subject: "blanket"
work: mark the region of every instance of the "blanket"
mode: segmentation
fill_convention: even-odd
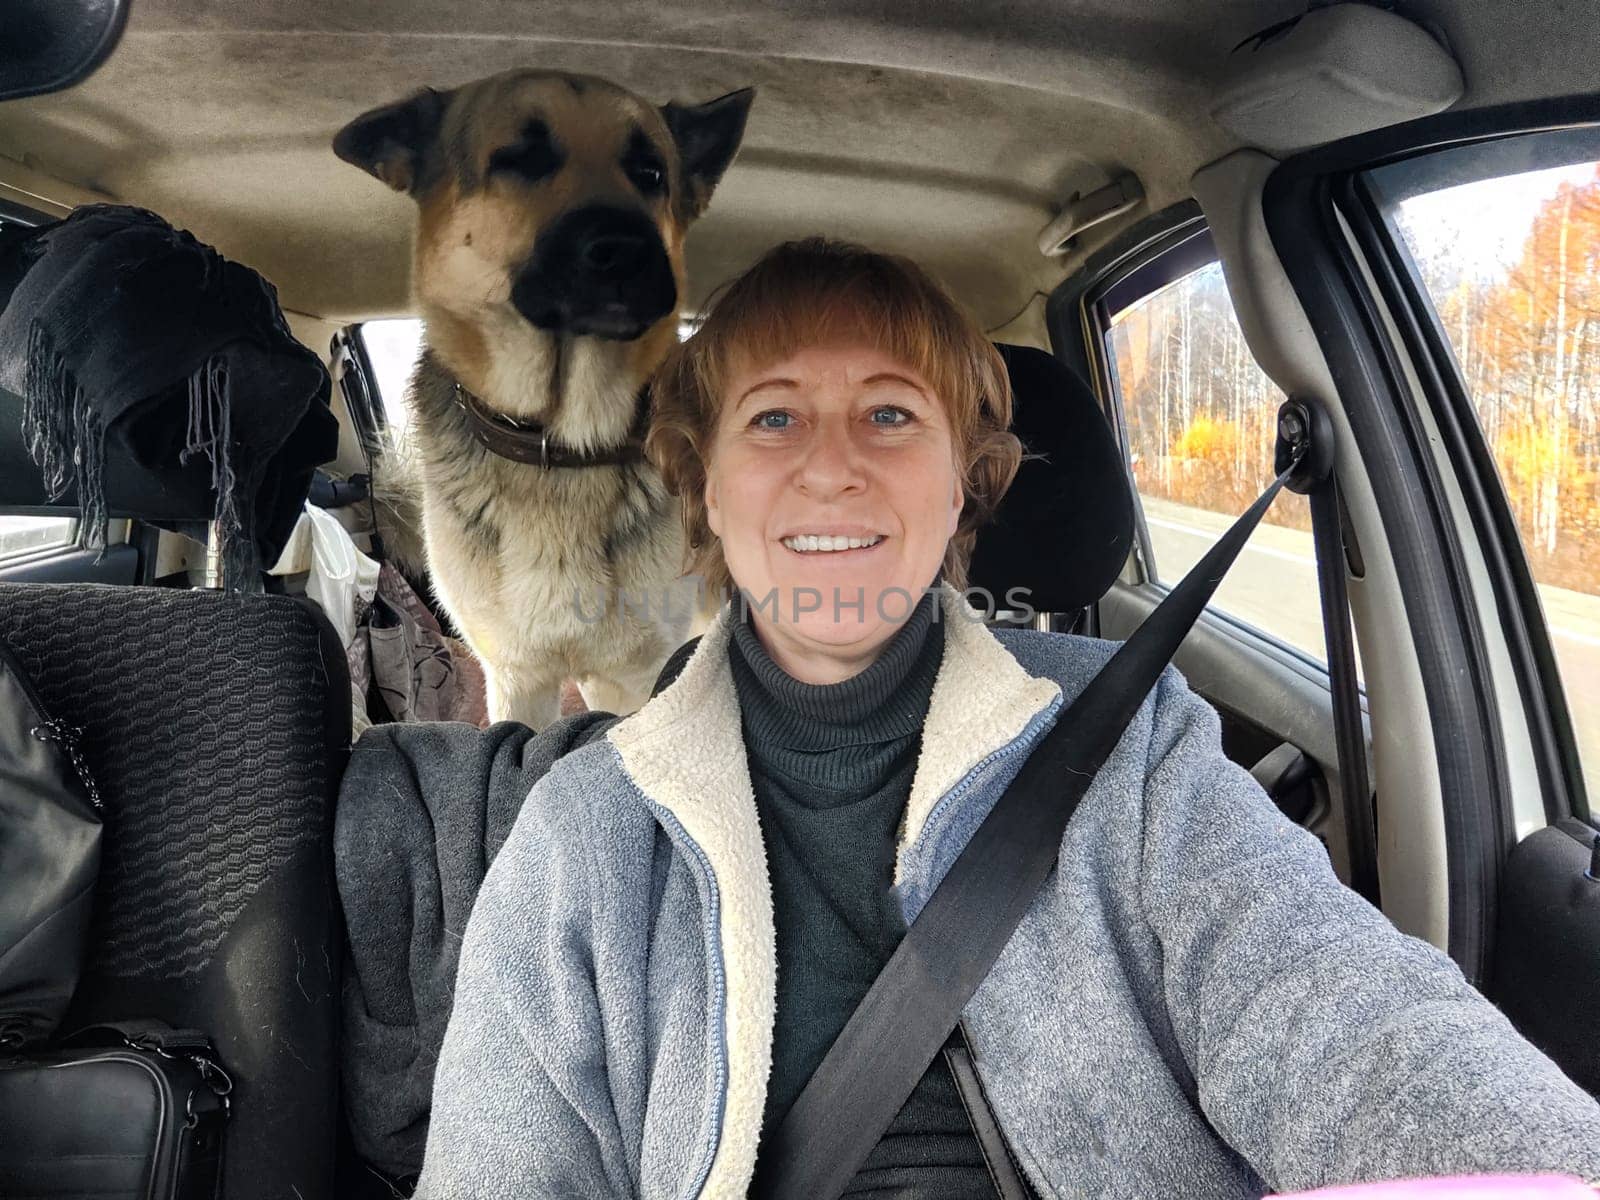
[[[564,719],[537,735],[521,724],[502,721],[484,731],[458,722],[374,726],[361,736],[342,781],[335,822],[335,869],[348,934],[343,996],[342,1072],[346,1111],[357,1150],[366,1161],[397,1180],[419,1173],[427,1136],[434,1070],[450,1013],[462,934],[488,865],[503,845],[530,790],[560,757],[603,735],[618,719],[610,714],[586,712]]]

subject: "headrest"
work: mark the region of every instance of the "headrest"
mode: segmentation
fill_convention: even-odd
[[[201,458],[159,474],[138,466],[124,454],[108,454],[103,482],[108,516],[114,518],[132,517],[158,523],[209,522],[216,504],[210,464]],[[70,482],[62,494],[51,501],[41,469],[34,463],[22,435],[24,402],[22,397],[0,386],[0,513],[75,514],[81,510],[76,489]]]
[[[104,486],[108,516],[169,523],[210,521],[216,505],[210,464],[201,457],[158,474],[136,464],[128,455],[112,452],[104,464]],[[41,468],[34,462],[23,434],[24,397],[0,384],[0,513],[12,513],[76,515],[81,509],[76,488],[69,482],[65,490],[52,501]],[[31,264],[21,248],[34,233],[34,226],[8,224],[0,228],[0,311],[4,310]]]
[[[82,511],[84,543],[101,545],[108,517],[126,515],[167,522],[215,521],[227,587],[255,588],[261,564],[274,562],[300,513],[315,466],[337,453],[339,425],[329,409],[330,377],[318,357],[292,338],[270,283],[148,211],[118,205],[89,205],[50,225],[0,230],[0,460],[0,504],[36,509],[69,500]]]
[[[1071,613],[1096,603],[1117,579],[1132,546],[1134,518],[1132,490],[1120,448],[1092,391],[1073,371],[1044,350],[997,344],[1008,369],[1014,394],[1013,431],[1023,443],[1025,458],[992,523],[980,530],[969,570],[969,587],[985,589],[1002,608],[1009,589],[1027,588],[1026,603],[1037,611]]]

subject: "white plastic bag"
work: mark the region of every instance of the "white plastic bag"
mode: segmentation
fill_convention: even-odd
[[[320,606],[339,635],[341,645],[348,649],[355,637],[359,619],[371,603],[376,592],[379,564],[358,549],[349,535],[335,517],[308,502],[271,574],[280,575],[307,573],[305,594]]]

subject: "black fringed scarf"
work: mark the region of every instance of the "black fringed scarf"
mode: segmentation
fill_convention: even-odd
[[[82,512],[80,544],[102,548],[109,514],[104,482],[107,447],[148,474],[155,490],[204,461],[209,468],[225,588],[259,591],[261,570],[276,560],[300,513],[315,466],[332,458],[337,451],[338,424],[329,410],[330,380],[319,358],[292,338],[270,283],[145,209],[92,204],[49,226],[11,232],[0,247],[0,259],[24,271],[0,314],[0,383],[23,396],[23,436],[53,501],[74,485]],[[124,508],[134,500],[116,495],[111,503]]]

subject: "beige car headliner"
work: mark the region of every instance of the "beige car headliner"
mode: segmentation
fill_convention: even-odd
[[[65,93],[0,105],[0,179],[59,203],[85,199],[81,190],[154,209],[274,280],[288,308],[334,320],[405,312],[410,203],[332,156],[330,137],[352,115],[425,85],[448,86],[517,65],[603,74],[657,100],[702,100],[749,83],[759,88],[743,151],[690,243],[691,303],[776,240],[816,231],[911,253],[941,274],[995,328],[1056,285],[1108,228],[1064,260],[1040,256],[1034,238],[1063,202],[1129,168],[1143,180],[1148,200],[1121,224],[1187,196],[1192,172],[1235,146],[1206,114],[1233,47],[1253,31],[1303,10],[1304,0],[918,0],[796,0],[790,3],[514,0],[134,0],[126,37],[106,65],[87,82]],[[1406,10],[1440,27],[1464,67],[1470,106],[1594,87],[1597,5],[1557,1],[1425,0]]]

